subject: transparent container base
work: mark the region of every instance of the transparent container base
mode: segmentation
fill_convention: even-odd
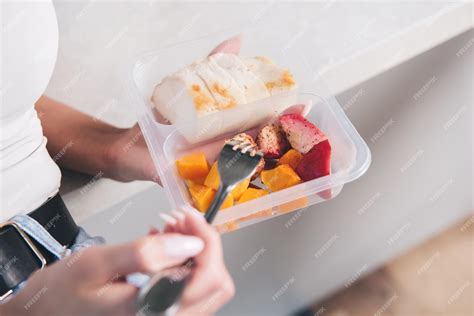
[[[264,34],[271,34],[271,24],[243,31],[243,42],[242,55],[251,56],[266,55],[279,64],[289,68],[298,83],[300,92],[293,94],[294,103],[304,106],[302,114],[326,134],[332,146],[331,171],[330,175],[313,180],[219,211],[213,223],[222,233],[257,223],[276,216],[304,209],[310,206],[336,197],[340,192],[344,184],[360,177],[369,167],[371,158],[369,148],[352,125],[335,98],[328,91],[319,77],[310,71],[303,58],[298,58],[297,44],[283,51],[278,47],[284,47],[285,39],[273,36],[264,38]],[[210,36],[145,54],[134,61],[129,81],[131,102],[137,109],[138,120],[165,191],[173,207],[177,209],[194,208],[192,201],[185,183],[178,174],[175,163],[177,159],[188,153],[199,151],[204,153],[209,163],[214,162],[226,139],[240,132],[246,132],[254,137],[261,126],[294,104],[284,106],[271,100],[263,100],[252,106],[239,106],[228,112],[224,111],[201,120],[186,120],[187,114],[183,114],[184,119],[179,124],[167,125],[160,123],[150,99],[154,87],[163,77],[176,71],[183,66],[206,54],[216,45],[229,36],[228,32],[218,35]],[[205,130],[205,126],[220,131],[211,133]],[[194,139],[189,136],[201,132],[200,139]],[[242,120],[230,120],[237,117],[249,118]],[[231,30],[231,34],[240,33]],[[258,115],[258,120],[252,119]]]

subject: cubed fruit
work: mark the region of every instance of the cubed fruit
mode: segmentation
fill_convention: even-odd
[[[189,187],[189,191],[193,200],[194,204],[199,211],[203,212],[207,211],[214,198],[216,192],[215,190],[204,185],[202,185],[191,183]],[[234,200],[232,194],[229,194],[224,201],[220,209],[222,209],[233,206]]]
[[[219,188],[220,183],[220,179],[217,165],[216,161],[211,167],[211,168],[204,182],[204,186],[205,185],[216,190]],[[250,182],[250,178],[244,180],[235,187],[231,192],[232,196],[233,194],[234,199],[238,200],[244,191],[247,189]]]
[[[259,149],[263,152],[266,159],[275,159],[281,157],[290,147],[285,135],[279,123],[280,122],[272,122],[261,129],[256,138],[256,141]]]
[[[305,181],[309,181],[317,178],[325,176],[330,174],[331,170],[331,146],[328,139],[317,144],[305,155],[303,157],[297,167],[296,171],[301,178]]]
[[[269,192],[265,190],[262,189],[248,188],[241,196],[237,204],[243,203],[260,197],[264,196],[269,194]]]
[[[193,180],[185,179],[184,181],[187,187],[188,187],[193,184],[198,184],[203,185],[204,183],[205,177],[201,178]]]
[[[232,193],[229,193],[225,199],[222,205],[221,204],[220,210],[228,208],[233,206],[234,204],[234,198]],[[207,209],[206,210],[207,212]]]
[[[309,202],[308,198],[307,197],[303,197],[298,199],[282,204],[278,207],[279,213],[283,214],[288,213],[294,211],[298,209],[301,209],[308,206]]]
[[[301,153],[294,149],[291,149],[283,155],[279,160],[277,164],[278,165],[288,164],[293,170],[295,170],[303,156]]]
[[[247,178],[237,185],[236,186],[231,192],[232,196],[237,200],[241,198],[242,194],[246,191],[248,187],[250,182],[250,178]]]
[[[279,121],[286,136],[292,148],[298,151],[303,154],[308,153],[312,149],[314,145],[327,139],[326,135],[313,124],[307,120],[300,114],[285,114],[279,117]]]
[[[216,226],[217,231],[221,234],[233,231],[239,229],[240,225],[239,221],[235,220]]]
[[[220,183],[220,179],[218,170],[217,166],[217,162],[214,162],[211,167],[210,170],[205,179],[204,184],[205,185],[216,190],[218,189]]]
[[[239,221],[242,222],[248,221],[260,218],[265,218],[269,217],[273,215],[273,212],[271,208],[269,209],[265,209],[261,211],[254,213],[250,215],[246,216],[240,218]]]
[[[182,178],[190,180],[194,180],[198,181],[203,178],[207,175],[209,171],[209,167],[205,155],[201,152],[196,152],[182,157],[176,161],[176,165],[179,173]]]
[[[285,164],[276,167],[276,168],[269,170],[263,170],[261,174],[261,180],[271,191],[275,192],[295,185],[301,183],[301,179],[289,165]]]
[[[214,196],[215,192],[213,189],[206,186],[192,183],[189,186],[189,191],[190,193],[195,206],[199,211],[203,212],[207,211],[208,208],[211,203]]]

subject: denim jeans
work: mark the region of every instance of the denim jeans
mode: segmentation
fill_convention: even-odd
[[[74,241],[68,248],[66,248],[53,238],[45,228],[34,219],[27,215],[17,215],[9,220],[14,222],[33,239],[35,240],[43,246],[59,260],[60,260],[70,255],[70,254],[95,245],[105,244],[105,239],[99,236],[93,237],[86,233],[84,229],[80,227],[79,232]],[[149,276],[139,273],[136,273],[126,276],[127,282],[139,288],[148,281]],[[27,280],[20,284],[17,288],[14,289],[14,294],[26,285]]]

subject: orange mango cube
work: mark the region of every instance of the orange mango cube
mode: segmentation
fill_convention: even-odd
[[[291,167],[287,164],[284,164],[270,170],[263,170],[261,174],[261,180],[271,191],[275,192],[301,183],[301,179]]]
[[[243,203],[260,197],[264,196],[269,194],[269,192],[265,190],[262,189],[248,188],[241,196],[237,204]]]
[[[298,209],[301,209],[308,206],[309,202],[308,198],[307,197],[303,197],[283,204],[279,206],[279,213],[283,214],[288,213],[294,211]]]
[[[202,180],[208,174],[209,170],[208,163],[204,154],[200,152],[196,152],[182,157],[176,161],[176,165],[179,173],[182,178],[189,180],[193,180],[198,182]]]
[[[203,212],[207,211],[214,198],[216,192],[217,191],[204,185],[196,184],[191,182],[189,186],[189,191],[194,202],[195,206],[199,211]],[[224,209],[233,206],[234,202],[234,198],[233,198],[232,194],[229,194],[224,201],[220,209]]]
[[[205,185],[216,190],[219,188],[220,183],[220,179],[217,164],[217,162],[214,162],[205,180],[204,181],[204,185]],[[232,195],[235,200],[238,200],[248,187],[250,182],[250,178],[244,180],[240,183],[236,185],[236,186],[231,192]]]
[[[217,231],[221,234],[233,231],[239,229],[240,225],[241,224],[237,221],[232,221],[216,226]]]
[[[301,160],[303,156],[301,153],[294,149],[290,149],[280,158],[277,164],[277,165],[281,165],[288,164],[294,171]]]
[[[229,193],[225,199],[223,203],[220,208],[220,210],[222,210],[233,206],[234,204],[234,198],[232,194],[233,193]]]

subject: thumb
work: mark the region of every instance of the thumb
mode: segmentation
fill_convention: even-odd
[[[242,37],[241,35],[237,35],[237,36],[232,37],[224,41],[214,48],[209,54],[209,56],[210,56],[217,53],[222,53],[239,54],[241,46]]]
[[[203,250],[204,246],[203,240],[194,236],[190,236],[174,233],[168,233],[168,234],[150,235],[130,243],[116,246],[106,246],[100,251],[100,255],[110,264],[106,274],[107,280],[115,275],[125,275],[136,272],[149,273],[155,273],[165,268],[179,265],[189,258],[197,255]]]

